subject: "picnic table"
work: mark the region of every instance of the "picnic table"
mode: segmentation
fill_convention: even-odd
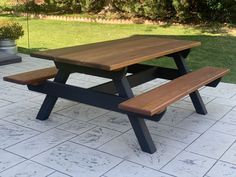
[[[179,40],[147,35],[136,35],[129,37],[115,40],[96,43],[50,50],[32,53],[31,56],[54,61],[56,67],[42,69],[10,76],[4,77],[4,80],[20,84],[27,85],[29,90],[43,93],[47,95],[42,105],[36,118],[40,120],[47,120],[58,98],[59,97],[102,108],[121,113],[127,114],[141,148],[145,152],[150,153],[154,153],[156,149],[144,119],[155,121],[159,121],[165,113],[168,106],[189,94],[197,113],[205,115],[207,111],[198,90],[202,86],[216,87],[223,76],[229,72],[228,69],[209,67],[205,67],[193,72],[188,68],[186,59],[191,49],[202,44],[196,41]],[[79,86],[74,86],[66,84],[67,78],[73,73],[82,73],[112,79],[109,82],[86,89]],[[152,80],[157,78],[161,78],[171,80],[171,81],[142,94],[135,97],[131,88]],[[175,62],[177,69],[141,64],[142,62],[163,57],[164,56],[168,57]],[[47,80],[54,77],[54,81]]]

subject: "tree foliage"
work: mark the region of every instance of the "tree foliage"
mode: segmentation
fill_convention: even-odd
[[[45,12],[68,13],[78,13],[82,12],[97,13],[99,12],[108,6],[111,9],[121,13],[128,14],[133,16],[142,17],[150,19],[174,19],[180,21],[202,21],[211,20],[225,22],[231,22],[236,21],[236,0],[27,0],[10,0],[12,1],[23,2],[22,11],[27,9],[34,12]]]

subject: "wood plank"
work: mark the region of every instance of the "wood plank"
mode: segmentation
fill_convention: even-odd
[[[55,56],[59,56],[62,55],[76,52],[85,51],[91,50],[91,49],[105,46],[109,45],[113,45],[114,43],[118,44],[122,44],[125,42],[133,41],[138,40],[140,40],[145,37],[141,37],[141,36],[137,38],[136,36],[133,36],[129,38],[125,38],[108,41],[94,43],[81,45],[66,47],[57,49],[53,49],[44,51],[36,52],[31,53],[31,56],[46,59],[53,60]]]
[[[49,67],[51,68],[47,68],[31,71],[14,75],[4,77],[3,79],[6,81],[15,83],[23,85],[27,85],[29,84],[33,85],[37,85],[46,80],[52,78],[54,78],[58,71],[56,67]]]
[[[130,37],[116,40],[97,43],[71,47],[59,49],[50,50],[41,52],[32,53],[31,56],[62,62],[79,65],[91,67],[110,71],[113,70],[117,70],[137,63],[164,56],[172,53],[181,51],[193,48],[200,45],[200,42],[194,41],[179,40],[157,37],[159,36],[138,35]]]
[[[152,116],[161,112],[167,108],[171,104],[177,101],[187,95],[195,91],[201,87],[210,83],[219,78],[220,78],[229,72],[229,69],[225,69],[212,67],[206,67],[187,74],[165,84],[152,90],[140,95],[130,99],[120,104],[119,108],[124,110],[145,115]]]

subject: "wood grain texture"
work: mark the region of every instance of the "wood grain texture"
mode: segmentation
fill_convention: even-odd
[[[195,91],[201,87],[223,76],[229,72],[229,69],[225,69],[212,67],[206,67],[187,74],[165,84],[161,86],[151,90],[145,93],[130,99],[120,104],[119,108],[124,110],[145,115],[152,116],[161,112],[167,108],[171,104],[177,101],[187,95]]]
[[[42,69],[41,69],[28,72],[18,74],[10,76],[7,76],[3,78],[6,81],[15,83],[23,85],[29,85],[27,84],[33,85],[37,85],[46,80],[52,78],[54,78],[58,71],[57,68],[53,67],[48,68]]]
[[[31,56],[46,59],[67,63],[85,66],[106,70],[110,71],[119,69],[138,63],[163,56],[195,47],[200,45],[202,43],[195,41],[176,40],[174,39],[163,38],[156,36],[137,35],[126,38],[98,43],[77,46],[64,48],[32,53]]]

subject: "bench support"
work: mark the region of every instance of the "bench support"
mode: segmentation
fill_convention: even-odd
[[[186,60],[186,58],[189,52],[187,51],[186,51],[182,53],[178,53],[174,55],[171,56],[173,57],[177,67],[181,75],[187,74],[190,70],[187,65]],[[205,115],[207,114],[207,110],[202,99],[198,90],[190,94],[189,95],[191,99],[197,113],[200,114]]]
[[[135,134],[141,147],[142,151],[152,154],[156,151],[156,148],[153,141],[144,119],[148,119],[152,120],[153,117],[146,117],[139,114],[120,110],[117,105],[127,99],[134,97],[131,86],[135,86],[153,79],[160,77],[171,79],[176,78],[189,72],[189,70],[185,62],[188,52],[181,53],[177,53],[170,56],[173,57],[178,69],[170,69],[158,67],[152,67],[140,65],[134,65],[128,68],[117,71],[110,72],[91,69],[87,70],[87,67],[83,67],[57,62],[55,63],[59,70],[55,78],[54,82],[48,81],[36,86],[28,85],[28,89],[47,94],[38,114],[36,119],[42,120],[46,120],[49,116],[59,96],[60,97],[103,108],[127,114]],[[72,72],[82,72],[88,74],[95,75],[107,78],[111,78],[112,82],[103,84],[89,89],[85,89],[72,86],[65,84],[69,76]],[[197,112],[201,114],[206,114],[207,112],[202,100],[198,91],[189,94]],[[165,111],[157,115],[157,121],[164,115]],[[133,75],[126,77],[127,72],[133,73]],[[120,96],[114,95],[116,92]],[[90,99],[94,97],[98,99]],[[216,82],[212,85],[218,84]]]
[[[66,72],[65,71],[62,64],[55,78],[54,82],[46,81],[40,85],[36,86],[28,85],[29,90],[31,90],[47,94],[47,95],[43,103],[37,116],[37,119],[42,120],[47,120],[59,96],[60,97],[80,102],[83,103],[93,105],[99,107],[107,108],[107,109],[119,112],[123,112],[117,107],[120,103],[134,96],[126,76],[127,68],[122,71],[113,73],[113,82],[116,90],[119,96],[106,94],[108,93],[97,92],[93,89],[86,89],[68,85],[64,85],[68,78],[70,73]],[[156,148],[154,144],[148,129],[144,120],[145,118],[133,113],[125,112],[127,114],[133,129],[140,145],[143,151],[151,154],[155,152]],[[156,116],[157,122],[164,115],[165,111],[162,112],[162,113]],[[102,73],[103,76],[111,76],[111,74],[107,73]],[[152,120],[152,116],[151,118],[146,117],[146,119]]]
[[[127,78],[131,88],[135,87],[142,84],[157,78],[161,78],[171,80],[175,79],[181,76],[178,71],[177,69],[167,68],[159,67],[155,66],[151,66],[142,64],[137,64],[129,67],[128,68],[127,72],[130,73],[132,73],[132,75],[127,76]],[[114,94],[118,93],[114,85],[113,81],[112,81],[90,88],[93,90],[105,93]]]
[[[143,118],[141,118],[127,114],[129,118],[129,120],[131,124],[135,134],[141,147],[142,151],[152,154],[155,152],[156,152],[156,148],[152,139],[149,131]],[[130,98],[134,97],[134,96],[128,81],[125,75],[120,79],[114,78],[113,81],[117,90],[117,91],[119,94],[119,96],[126,98]]]
[[[55,104],[58,98],[58,97],[53,96],[49,95],[48,94],[45,98],[43,103],[37,115],[36,119],[41,120],[46,120],[48,119]],[[63,84],[66,83],[67,80],[69,76],[69,73],[65,72],[61,70],[59,70],[54,80],[54,82],[63,83]]]
[[[29,90],[45,94],[52,97],[57,97],[81,103],[86,104],[108,110],[124,114],[129,114],[136,117],[140,117],[140,116],[146,119],[153,121],[159,121],[165,113],[165,111],[162,112],[153,116],[144,116],[136,113],[120,110],[117,105],[127,100],[127,98],[124,98],[117,95],[104,93],[103,92],[95,91],[89,88],[83,88],[76,86],[59,83],[58,83],[51,81],[45,81],[43,84],[35,86],[33,85],[28,85]]]

